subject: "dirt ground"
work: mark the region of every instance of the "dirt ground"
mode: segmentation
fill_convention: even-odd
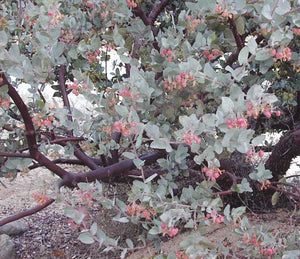
[[[49,258],[86,259],[107,258],[111,259],[120,257],[112,254],[107,255],[99,252],[96,244],[90,245],[84,245],[77,239],[79,231],[70,227],[69,219],[63,215],[63,204],[59,203],[54,203],[47,208],[34,215],[24,218],[29,226],[29,230],[20,236],[13,237],[16,246],[18,258],[33,258],[44,259]],[[16,213],[27,208],[31,208],[36,204],[32,195],[33,193],[43,191],[53,186],[57,178],[44,169],[35,169],[29,173],[18,177],[12,182],[6,179],[0,179],[6,188],[0,183],[0,218]],[[273,213],[263,214],[249,214],[248,217],[251,222],[255,224],[263,224],[267,229],[274,230],[281,233],[291,233],[296,230],[300,233],[300,219],[294,211],[279,210]],[[232,234],[231,230],[223,224],[214,224],[207,229],[207,237],[212,244],[216,244],[221,240],[229,247],[233,248],[238,240],[236,235]],[[179,234],[162,245],[162,251],[165,253],[178,250],[180,242],[191,233],[186,232]],[[130,259],[149,259],[155,257],[155,252],[154,248],[149,247],[139,251],[127,257]],[[62,192],[67,196],[76,196],[75,191],[66,190]],[[126,224],[124,229],[116,228],[117,233],[124,233],[128,232]],[[109,229],[111,227],[110,223],[106,223]],[[77,166],[77,170],[81,170]]]

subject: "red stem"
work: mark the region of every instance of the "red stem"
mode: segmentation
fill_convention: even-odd
[[[231,29],[235,39],[238,49],[239,52],[244,46],[244,42],[241,36],[238,32],[235,20],[234,21],[234,17],[230,17],[228,18],[230,25]]]

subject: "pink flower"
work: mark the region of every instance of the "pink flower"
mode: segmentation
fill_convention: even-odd
[[[168,227],[167,226],[165,222],[162,222],[161,225],[161,229],[164,230]]]
[[[271,112],[269,110],[265,110],[264,113],[264,114],[267,118],[271,118]]]
[[[283,53],[281,52],[277,52],[276,54],[276,58],[279,59],[281,59],[283,57]]]
[[[253,150],[249,150],[247,153],[247,156],[252,156],[253,154]]]
[[[211,53],[207,50],[204,50],[203,53],[204,56],[207,57],[209,57],[207,56]]]
[[[51,126],[52,122],[49,120],[44,120],[43,123],[45,126]]]
[[[173,228],[169,231],[168,235],[171,237],[175,236],[178,232],[178,228]]]
[[[270,54],[272,55],[270,56],[275,56],[276,54],[276,50],[275,49],[271,49]]]
[[[276,110],[275,112],[276,116],[280,117],[279,116],[281,115],[281,111],[280,110]]]
[[[145,210],[142,212],[142,217],[148,220],[152,219],[151,218],[151,213],[149,211]]]

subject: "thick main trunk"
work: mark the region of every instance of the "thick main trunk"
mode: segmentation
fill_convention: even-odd
[[[280,179],[280,177],[284,175],[289,168],[291,163],[292,159],[300,155],[300,129],[295,130],[291,131],[282,137],[281,137],[280,141],[276,144],[272,152],[265,165],[266,169],[269,169],[273,174],[273,180],[276,181]]]

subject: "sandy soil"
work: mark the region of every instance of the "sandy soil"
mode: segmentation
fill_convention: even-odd
[[[44,210],[34,215],[24,218],[29,226],[29,230],[22,235],[14,238],[17,250],[18,258],[92,258],[119,258],[119,256],[111,254],[107,255],[98,253],[97,245],[84,245],[77,240],[78,234],[78,229],[72,229],[69,223],[69,219],[63,215],[63,204],[59,203],[55,203]],[[57,178],[48,171],[44,169],[35,169],[29,173],[18,177],[12,182],[6,179],[0,179],[0,181],[6,185],[7,189],[0,185],[0,218],[16,213],[24,209],[33,207],[36,203],[31,194],[52,188]],[[300,220],[293,211],[278,210],[274,213],[268,214],[249,214],[248,216],[251,222],[255,224],[262,224],[267,228],[282,233],[288,233],[296,230],[300,232],[299,224]],[[212,244],[216,244],[221,240],[227,247],[234,248],[237,241],[237,236],[233,234],[231,230],[223,224],[214,224],[207,229],[207,237]],[[162,252],[177,251],[180,246],[180,242],[188,236],[191,232],[179,233],[176,237],[166,241],[162,246]],[[132,259],[153,258],[156,253],[154,249],[150,247],[134,253],[127,258]],[[65,190],[64,193],[67,197],[76,196],[76,191]],[[129,231],[126,229],[116,229],[119,233]],[[76,170],[82,170],[78,166]]]

